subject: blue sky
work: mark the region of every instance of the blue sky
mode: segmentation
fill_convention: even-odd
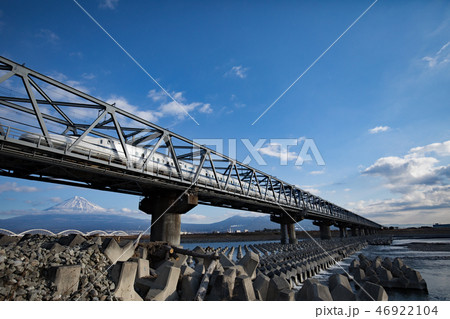
[[[153,120],[160,125],[189,138],[248,139],[254,144],[260,139],[299,139],[299,145],[289,149],[290,154],[297,155],[305,138],[313,139],[325,162],[323,167],[312,160],[296,167],[292,159],[287,166],[281,166],[276,145],[264,144],[262,154],[268,165],[260,166],[253,160],[250,164],[383,224],[450,223],[450,89],[450,3],[446,1],[379,1],[281,98],[256,124],[251,125],[260,115],[374,1],[266,1],[262,2],[220,1],[78,1],[168,92],[184,105],[200,125],[170,105],[158,86],[72,1],[29,1],[13,0],[0,3],[0,54],[102,99]],[[0,177],[0,218],[44,209],[59,201],[79,195],[103,207],[137,217],[137,197]],[[182,217],[185,222],[214,222],[241,212],[199,206]],[[249,154],[238,140],[237,160],[242,160]],[[9,89],[0,83],[2,95]]]

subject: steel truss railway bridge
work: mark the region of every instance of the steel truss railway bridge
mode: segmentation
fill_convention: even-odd
[[[152,216],[151,240],[160,240],[179,245],[181,220],[180,216],[199,204],[258,212],[270,215],[272,221],[280,224],[282,243],[296,243],[295,224],[304,219],[315,220],[314,224],[320,227],[322,239],[331,238],[330,225],[339,227],[341,237],[347,237],[349,229],[354,236],[373,233],[382,226],[374,222],[288,183],[201,145],[128,112],[3,57],[0,58],[0,174],[6,176],[82,187],[141,196],[139,208]]]

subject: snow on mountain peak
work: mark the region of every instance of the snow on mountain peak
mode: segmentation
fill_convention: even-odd
[[[46,211],[70,212],[77,213],[92,213],[105,212],[105,209],[97,205],[90,202],[84,198],[79,196],[74,196],[74,197],[66,200],[60,203],[45,210]]]

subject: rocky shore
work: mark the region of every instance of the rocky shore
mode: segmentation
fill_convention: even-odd
[[[360,237],[313,242],[306,240],[294,245],[271,243],[213,249],[197,247],[193,250],[186,250],[160,242],[152,243],[140,243],[122,238],[84,237],[77,235],[54,237],[38,235],[26,235],[21,237],[0,236],[0,300],[228,300],[385,300],[385,293],[381,281],[360,279],[365,288],[358,292],[351,291],[348,276],[336,275],[331,277],[328,287],[312,279],[314,275],[367,246],[369,237]],[[359,265],[362,271],[367,272],[372,265],[379,265],[380,261],[368,262],[364,260]],[[295,288],[302,283],[302,288],[295,293]],[[352,272],[358,267],[354,262]]]

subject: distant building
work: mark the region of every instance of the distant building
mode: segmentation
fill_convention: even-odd
[[[433,224],[433,228],[450,228],[450,224],[443,224],[435,223],[437,224]]]

